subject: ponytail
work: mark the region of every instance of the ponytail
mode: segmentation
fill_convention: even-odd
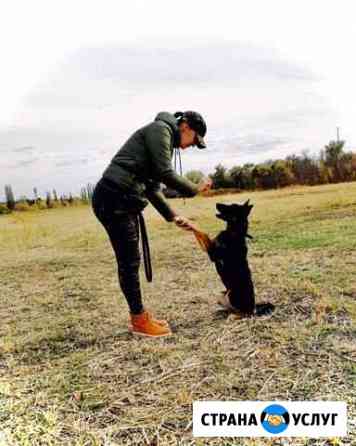
[[[178,126],[182,121],[184,117],[184,112],[178,111],[174,113],[174,117],[178,120],[177,121]]]

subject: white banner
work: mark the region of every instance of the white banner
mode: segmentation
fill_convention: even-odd
[[[259,401],[194,401],[193,406],[193,436],[198,437],[310,437],[314,438],[329,437],[342,437],[347,435],[347,407],[345,402],[331,401],[273,401],[269,402]]]

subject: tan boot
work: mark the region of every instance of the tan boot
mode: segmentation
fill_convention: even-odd
[[[154,319],[148,311],[144,311],[137,315],[131,314],[131,323],[128,328],[134,334],[151,337],[157,337],[170,336],[172,333],[168,325],[162,325],[158,323]]]
[[[152,315],[151,314],[151,319],[156,323],[162,326],[164,326],[168,327],[169,325],[167,320],[153,318],[155,317]],[[131,316],[129,316],[128,325],[129,328],[132,332],[132,327]]]

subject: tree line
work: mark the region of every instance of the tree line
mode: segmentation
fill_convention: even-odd
[[[215,167],[214,173],[208,174],[213,183],[212,189],[224,189],[249,190],[279,188],[292,185],[312,185],[356,181],[356,153],[344,150],[345,141],[330,141],[320,152],[318,156],[311,156],[305,151],[300,155],[289,155],[285,159],[269,160],[259,164],[247,163],[241,166],[234,166],[228,169],[221,163]],[[16,200],[11,185],[5,185],[5,203],[0,203],[0,213],[7,213],[16,210],[27,210],[33,207],[43,209],[61,206],[68,206],[81,203],[90,203],[94,188],[93,184],[89,183],[81,188],[80,197],[73,197],[72,194],[58,196],[55,189],[46,192],[45,197],[40,197],[36,188],[33,189],[33,200],[23,196]],[[200,170],[191,170],[184,175],[191,181],[197,184],[205,176]],[[179,193],[165,187],[162,192],[168,197],[178,197]]]
[[[279,188],[292,185],[313,185],[354,181],[356,180],[356,153],[349,151],[344,151],[345,141],[330,141],[320,152],[318,156],[310,156],[306,150],[300,155],[289,155],[285,159],[269,160],[259,164],[247,163],[242,166],[234,166],[228,169],[221,163],[215,167],[214,172],[209,175],[213,182],[212,189],[223,189],[232,188],[240,190],[250,190]],[[198,170],[194,170],[187,173],[186,177],[194,183],[198,183],[203,178],[204,174]],[[166,196],[179,196],[176,192],[166,189]]]
[[[5,203],[0,203],[0,214],[5,214],[14,211],[24,211],[32,209],[49,209],[64,206],[70,206],[82,203],[89,203],[91,200],[94,188],[94,184],[88,183],[87,185],[81,188],[80,197],[74,197],[71,192],[68,195],[64,194],[58,196],[56,189],[46,192],[44,197],[39,196],[38,191],[36,187],[33,188],[33,198],[30,199],[25,196],[21,196],[17,201],[16,199],[11,185],[5,185]]]

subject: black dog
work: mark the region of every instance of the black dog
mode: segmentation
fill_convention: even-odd
[[[223,299],[223,305],[232,310],[236,310],[243,315],[250,316],[254,314],[261,315],[271,313],[274,309],[274,305],[270,303],[264,303],[255,305],[255,298],[254,287],[250,270],[247,258],[248,249],[247,247],[246,238],[252,238],[248,233],[248,217],[253,206],[249,204],[249,200],[242,205],[236,204],[229,205],[217,203],[216,207],[219,213],[216,216],[227,223],[226,229],[220,232],[215,239],[209,241],[206,245],[208,254],[212,262],[214,262],[217,270],[226,288]]]

